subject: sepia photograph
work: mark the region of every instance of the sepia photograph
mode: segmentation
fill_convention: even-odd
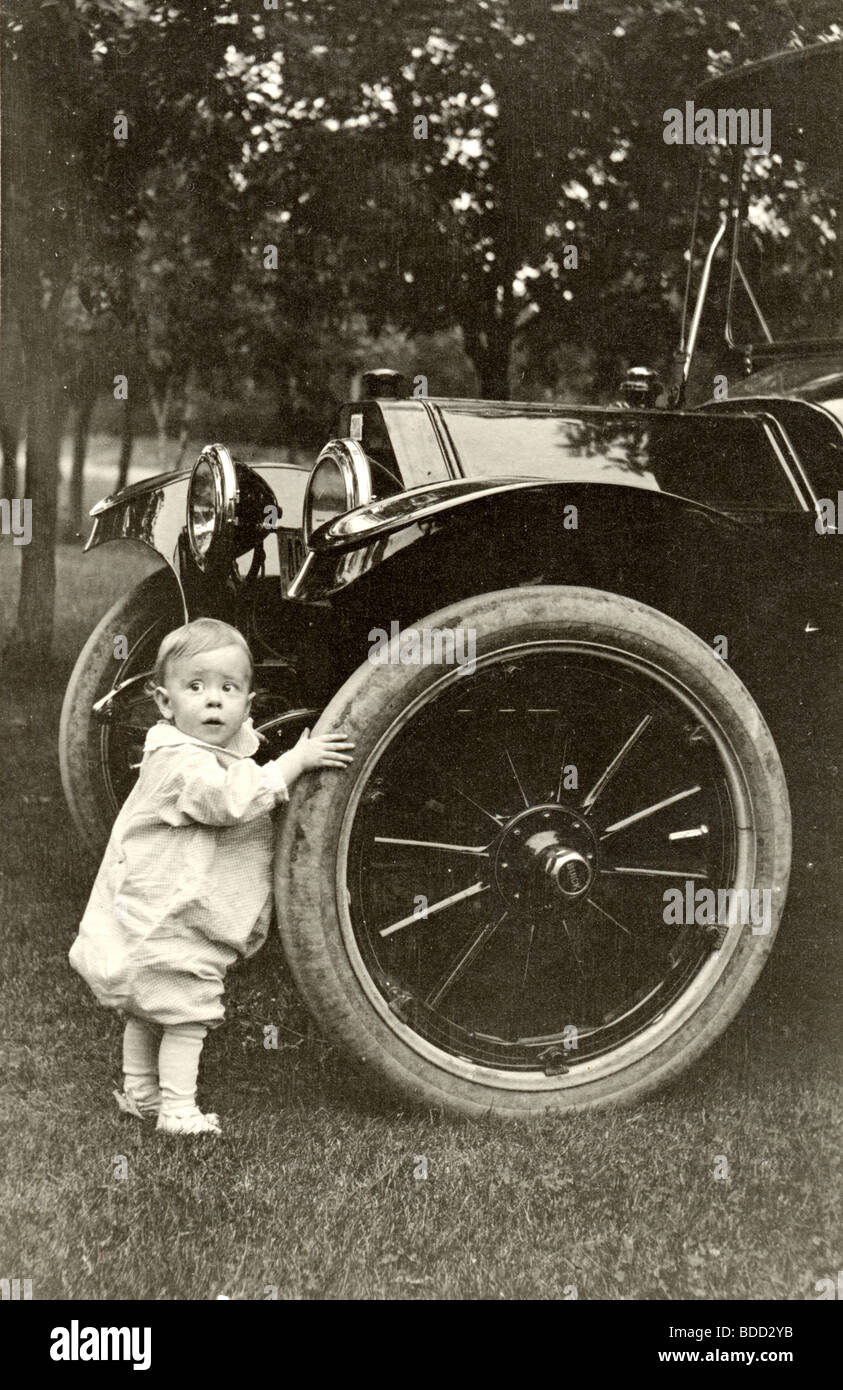
[[[841,1131],[843,928],[843,298],[841,294],[843,16],[835,0],[5,0],[0,7],[0,952],[0,1292],[12,1323],[51,1305],[38,1353],[45,1366],[107,1361],[144,1371],[163,1364],[164,1305],[227,1302],[563,1302],[566,1334],[610,1339],[616,1312],[644,1341],[607,1348],[623,1365],[791,1363],[808,1353],[795,1305],[843,1298]]]

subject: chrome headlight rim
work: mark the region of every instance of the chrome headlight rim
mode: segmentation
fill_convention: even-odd
[[[371,466],[365,452],[357,441],[347,438],[338,438],[327,443],[320,452],[308,479],[303,500],[302,517],[303,534],[305,545],[309,546],[311,535],[320,528],[311,526],[310,521],[312,490],[321,464],[326,461],[332,463],[340,472],[345,492],[345,508],[336,515],[342,515],[360,506],[368,505],[373,499],[373,487]]]
[[[187,493],[187,532],[192,558],[202,572],[218,569],[232,558],[239,499],[239,487],[235,465],[229,450],[221,444],[212,444],[204,447],[193,467]],[[197,538],[194,509],[195,481],[198,469],[210,465],[214,498],[214,517],[210,540],[203,549]]]

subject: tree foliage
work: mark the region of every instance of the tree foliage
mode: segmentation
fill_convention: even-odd
[[[200,385],[213,392],[261,381],[277,394],[279,431],[292,441],[316,441],[366,352],[388,342],[410,362],[409,339],[452,352],[459,337],[484,395],[555,393],[562,373],[598,394],[609,390],[621,365],[666,358],[675,338],[696,169],[687,152],[663,143],[663,111],[692,97],[704,76],[834,30],[837,0],[804,0],[796,14],[787,0],[583,1],[576,11],[549,0],[251,0],[7,0],[3,15],[2,437],[7,481],[9,444],[23,408],[28,418],[26,494],[33,499],[35,537],[25,552],[16,645],[28,654],[47,650],[51,632],[58,446],[69,402],[75,403],[77,430],[93,394],[124,372],[134,397],[152,400],[163,433],[169,408]]]

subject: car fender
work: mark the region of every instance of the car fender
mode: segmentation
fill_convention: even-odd
[[[747,521],[703,504],[643,486],[522,479],[458,480],[409,492],[349,513],[314,533],[305,563],[288,590],[288,597],[308,601],[333,599],[365,581],[375,586],[375,571],[387,565],[393,573],[400,565],[408,584],[443,576],[466,561],[483,588],[496,588],[480,557],[489,540],[508,571],[534,568],[539,560],[562,576],[575,565],[574,553],[616,546],[619,534],[636,543],[637,550],[646,532],[659,536],[684,534],[688,537],[738,535],[746,530]],[[383,582],[394,588],[392,573]]]
[[[155,475],[131,485],[97,503],[91,511],[93,527],[85,547],[85,552],[112,541],[130,541],[144,545],[156,553],[173,572],[186,605],[185,595],[195,571],[187,539],[186,512],[191,470]],[[304,554],[301,536],[304,490],[311,467],[279,462],[257,462],[247,466],[238,465],[239,477],[254,476],[264,490],[266,504],[275,506],[277,523],[264,539],[266,577],[280,577],[285,588],[301,564]]]
[[[661,611],[709,643],[774,715],[782,668],[793,672],[793,682],[822,679],[828,635],[814,631],[810,620],[817,617],[816,592],[805,585],[798,564],[791,582],[783,584],[781,532],[767,513],[734,515],[666,493],[605,484],[521,482],[489,487],[450,509],[444,508],[365,542],[310,551],[298,597],[308,603],[326,603],[333,612],[332,665],[336,679],[344,678],[368,658],[373,644],[399,629],[425,627],[428,615],[484,592],[530,586],[584,587],[620,594]],[[813,532],[810,513],[791,512],[794,528],[810,545]]]

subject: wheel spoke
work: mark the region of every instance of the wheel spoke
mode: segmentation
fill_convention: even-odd
[[[531,922],[530,931],[525,958],[524,969],[521,982],[521,987],[522,993],[526,985],[531,960],[532,952],[536,929],[535,922]]]
[[[444,782],[450,789],[469,803],[489,819],[499,828],[503,822],[504,818],[489,811],[465,792],[436,764],[428,757],[423,755],[421,759],[434,773],[437,779]]]
[[[629,938],[630,946],[633,952],[643,956],[658,968],[664,969],[664,956],[651,945],[638,935],[631,932],[616,918],[592,898],[588,898],[588,903],[610,921]]]
[[[701,824],[700,826],[683,830],[675,831],[668,834],[668,841],[676,841],[684,839],[698,838],[709,835],[709,827],[705,824]]]
[[[708,873],[673,869],[662,869],[640,866],[614,866],[601,868],[600,873],[608,875],[622,874],[650,877],[664,877],[676,879],[705,879],[709,877]]]
[[[451,783],[454,791],[490,819],[499,827],[503,824],[504,817],[493,814],[483,807],[471,797],[460,789],[455,784]]]
[[[653,716],[649,714],[644,717],[599,778],[582,803],[583,810],[587,811],[591,808],[616,772],[627,754],[652,722]]]
[[[381,937],[386,937],[413,923],[423,922],[433,915],[440,913],[448,908],[477,894],[489,890],[489,883],[478,882],[463,890],[447,897],[435,904],[428,906],[423,914],[414,913],[378,931]]]
[[[583,980],[587,978],[579,956],[574,945],[573,939],[564,916],[561,920],[570,949],[576,963],[579,973]]]
[[[626,927],[616,918],[592,898],[590,897],[586,900],[591,907],[599,912],[616,926],[622,932],[629,937],[633,935],[627,927]]]
[[[97,719],[106,722],[124,707],[130,710],[139,702],[139,697],[143,697],[146,684],[152,677],[152,671],[148,670],[131,677],[115,686],[91,706],[93,712]],[[150,702],[148,695],[143,702]]]
[[[489,856],[489,846],[469,846],[430,841],[403,838],[397,837],[374,836],[375,843],[418,848],[423,848],[475,856]]]
[[[701,791],[699,784],[690,788],[666,798],[630,815],[606,828],[601,834],[601,841],[629,826],[655,814],[661,810]]]
[[[512,759],[508,750],[504,747],[504,752],[514,777],[525,806],[529,807],[530,803],[527,797],[520,779],[516,770]]]
[[[494,934],[509,914],[504,913],[501,917],[486,924],[473,938],[467,947],[461,951],[445,973],[429,992],[425,999],[425,1004],[432,1008],[436,1007],[449,989],[453,987],[488,941]]]

